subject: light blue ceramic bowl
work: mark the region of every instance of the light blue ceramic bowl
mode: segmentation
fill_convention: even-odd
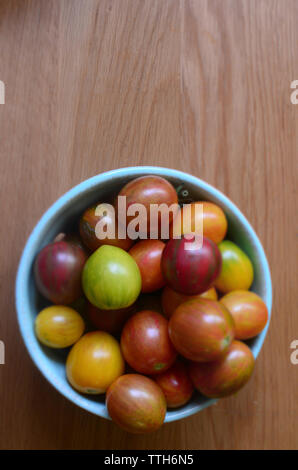
[[[34,320],[40,308],[41,300],[35,286],[33,274],[33,265],[36,254],[47,244],[53,240],[58,233],[68,230],[75,224],[83,210],[97,201],[106,199],[109,194],[116,193],[126,183],[130,180],[143,175],[152,174],[164,177],[175,184],[184,183],[197,200],[209,200],[221,206],[227,216],[229,225],[228,238],[234,241],[245,251],[253,262],[255,276],[252,290],[262,297],[266,304],[271,316],[272,294],[272,288],[270,272],[266,257],[260,241],[248,221],[236,206],[224,195],[212,186],[193,176],[176,170],[158,167],[144,167],[123,168],[100,174],[85,181],[70,190],[56,201],[41,218],[28,239],[21,258],[16,279],[16,300],[17,316],[21,334],[32,360],[47,380],[63,395],[77,405],[88,411],[104,418],[109,418],[103,397],[81,395],[72,388],[66,380],[65,369],[66,352],[54,350],[42,346],[35,337],[34,330]],[[166,422],[182,419],[193,414],[216,402],[198,395],[186,405],[178,410],[168,411],[166,417]],[[256,359],[260,351],[268,330],[270,318],[267,325],[259,336],[251,340],[249,344]]]

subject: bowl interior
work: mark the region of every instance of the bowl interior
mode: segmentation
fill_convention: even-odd
[[[255,276],[252,290],[262,297],[266,304],[271,316],[272,288],[269,267],[261,244],[253,229],[238,208],[226,197],[220,192],[201,180],[185,173],[170,169],[155,167],[136,167],[116,170],[98,175],[84,182],[73,188],[64,195],[46,212],[38,223],[27,241],[19,266],[16,285],[16,302],[18,319],[21,333],[26,346],[32,359],[45,377],[59,392],[79,406],[101,417],[109,418],[102,396],[87,396],[79,394],[68,384],[65,373],[65,362],[68,350],[55,350],[42,346],[35,337],[34,330],[34,321],[37,314],[47,303],[38,293],[35,286],[32,268],[36,254],[47,244],[53,240],[57,234],[74,229],[81,214],[88,206],[99,201],[105,201],[118,192],[123,185],[133,178],[147,174],[155,174],[165,177],[175,185],[185,184],[192,197],[197,200],[209,200],[221,206],[227,216],[229,226],[227,238],[239,245],[247,254],[253,263]],[[178,409],[167,411],[166,422],[186,417],[210,405],[215,401],[196,394],[188,404]],[[248,342],[256,358],[262,346],[269,324],[269,320],[267,325],[261,334]]]

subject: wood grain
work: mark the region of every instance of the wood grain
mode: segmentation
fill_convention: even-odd
[[[297,291],[297,232],[296,221],[297,189],[298,107],[290,103],[290,83],[298,77],[297,47],[298,41],[298,3],[294,0],[105,0],[0,0],[0,78],[6,84],[6,105],[0,105],[0,169],[1,213],[0,282],[1,289],[0,339],[5,342],[6,364],[0,367],[0,447],[12,449],[149,449],[241,449],[298,448],[298,367],[290,363],[290,342],[298,338]],[[184,170],[200,177],[224,191],[246,214],[262,240],[271,265],[274,288],[274,306],[271,326],[252,381],[240,394],[181,422],[166,425],[154,435],[137,437],[126,434],[111,424],[77,408],[52,389],[35,368],[27,354],[18,331],[14,307],[14,283],[18,261],[26,239],[40,216],[61,194],[85,178],[112,168],[147,164],[166,166]]]

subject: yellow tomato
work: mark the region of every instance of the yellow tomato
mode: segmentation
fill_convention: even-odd
[[[200,294],[200,297],[212,300],[218,300],[218,297],[216,289],[213,286],[206,291],[204,293]]]
[[[82,317],[72,308],[60,305],[53,305],[42,310],[35,319],[35,329],[36,335],[40,342],[47,346],[54,348],[64,348],[73,345],[83,334],[85,327]]]
[[[77,390],[82,393],[93,394],[99,394],[104,393],[114,380],[124,373],[124,362],[118,341],[114,337],[107,333],[102,331],[94,331],[84,335],[72,348],[68,356],[66,363],[66,369],[67,377],[71,385]]]
[[[221,293],[227,293],[236,290],[248,290],[252,284],[254,276],[254,272],[252,263],[248,256],[234,243],[228,240],[223,240],[218,246],[222,256],[222,266],[220,274],[215,282],[215,286]]]

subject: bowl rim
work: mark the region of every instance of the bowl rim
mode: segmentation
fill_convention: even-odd
[[[166,178],[181,179],[185,184],[189,183],[210,194],[223,203],[243,225],[251,238],[262,268],[265,287],[263,298],[267,306],[269,317],[265,329],[257,336],[257,342],[252,349],[255,359],[259,354],[267,334],[271,318],[272,298],[272,283],[269,265],[261,242],[250,223],[239,209],[228,197],[215,187],[195,176],[179,170],[157,166],[137,166],[133,167],[124,167],[104,172],[87,179],[76,185],[61,196],[46,210],[37,223],[26,241],[20,260],[17,272],[15,288],[15,297],[17,317],[19,328],[22,338],[30,357],[41,373],[56,390],[79,407],[104,418],[110,419],[105,404],[101,404],[99,413],[98,402],[94,402],[62,383],[47,367],[44,363],[43,353],[29,340],[32,333],[32,324],[29,328],[29,322],[25,319],[30,306],[27,287],[31,273],[32,261],[36,254],[35,246],[39,242],[40,234],[45,232],[51,221],[66,206],[80,198],[82,194],[92,190],[99,185],[106,182],[114,177],[128,177],[132,179],[145,174],[152,174]],[[170,422],[188,417],[215,403],[216,399],[207,399],[202,403],[195,403],[191,406],[167,412],[165,422]]]

